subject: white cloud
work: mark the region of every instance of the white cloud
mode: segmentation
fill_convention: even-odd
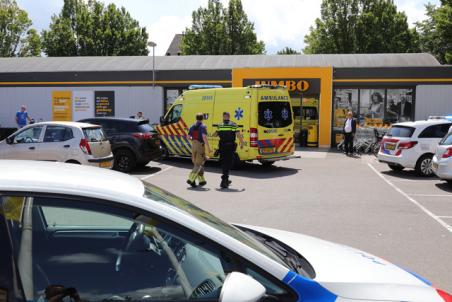
[[[166,52],[175,34],[182,33],[186,27],[190,25],[191,17],[163,16],[158,19],[158,20],[147,27],[148,32],[150,40],[154,41],[157,45],[155,50],[157,55],[165,55]]]

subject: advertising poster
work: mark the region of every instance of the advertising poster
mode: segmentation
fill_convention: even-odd
[[[72,91],[52,91],[52,121],[72,121]]]
[[[96,91],[95,94],[95,116],[98,117],[113,117],[115,114],[115,98],[114,91]]]
[[[73,120],[76,121],[87,118],[93,117],[94,113],[94,91],[73,91]]]

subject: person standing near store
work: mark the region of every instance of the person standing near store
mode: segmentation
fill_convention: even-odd
[[[220,139],[219,142],[219,152],[222,169],[222,175],[221,180],[220,187],[225,189],[229,187],[230,183],[229,176],[230,169],[232,168],[235,152],[237,147],[236,140],[238,136],[240,143],[240,147],[243,148],[244,144],[243,137],[235,123],[230,121],[230,116],[229,112],[223,112],[223,121],[218,127],[217,133]]]
[[[202,186],[206,185],[207,183],[204,177],[204,164],[207,158],[206,153],[206,148],[209,155],[211,152],[207,137],[207,127],[203,123],[203,119],[204,117],[202,113],[198,113],[196,116],[196,123],[191,126],[188,133],[192,143],[192,161],[194,166],[188,178],[187,183],[193,187],[196,187],[196,180],[199,179],[199,185]]]
[[[346,155],[353,155],[353,142],[356,131],[356,121],[353,117],[353,114],[350,110],[347,114],[347,117],[344,123],[343,131],[344,135],[344,143],[345,151]]]
[[[19,111],[17,111],[15,118],[19,129],[25,127],[27,124],[27,120],[30,122],[32,122],[32,118],[29,116],[27,111],[26,110],[26,106],[24,105],[22,105]]]

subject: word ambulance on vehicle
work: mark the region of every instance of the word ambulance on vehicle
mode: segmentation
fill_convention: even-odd
[[[161,118],[160,125],[156,128],[161,136],[165,156],[191,156],[191,144],[188,134],[189,127],[194,123],[196,114],[204,113],[204,123],[207,127],[209,144],[214,151],[218,150],[219,138],[215,134],[223,118],[223,112],[230,112],[231,121],[237,124],[240,132],[243,136],[245,144],[243,148],[238,147],[236,151],[236,163],[247,161],[257,160],[264,165],[270,165],[279,160],[286,160],[294,157],[294,128],[293,113],[288,92],[284,86],[256,85],[240,88],[219,88],[193,89],[186,91],[178,97],[165,116]],[[217,151],[213,157],[217,158]]]

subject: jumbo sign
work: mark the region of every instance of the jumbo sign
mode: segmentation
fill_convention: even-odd
[[[316,94],[320,93],[320,79],[316,78],[317,79],[243,79],[243,86],[256,85],[275,85],[286,86],[289,91],[290,95],[302,94],[300,93],[307,94]]]

